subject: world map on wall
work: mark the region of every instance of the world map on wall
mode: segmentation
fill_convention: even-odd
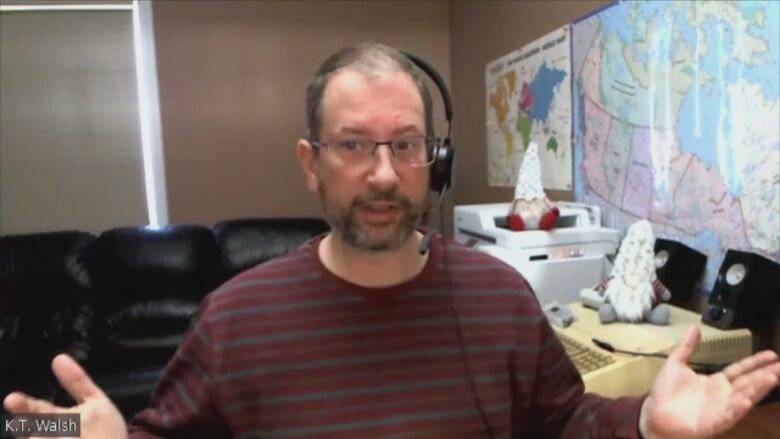
[[[538,143],[543,187],[553,189],[570,190],[572,186],[571,167],[571,122],[570,27],[566,26],[488,64],[486,68],[486,108],[488,159],[488,177],[490,186],[514,186],[525,151],[532,141]]]
[[[608,225],[622,230],[638,219],[647,218],[653,223],[656,236],[679,241],[709,256],[703,287],[707,291],[711,290],[727,248],[750,251],[780,262],[780,54],[780,2],[747,1],[729,2],[621,2],[573,25],[572,57],[574,73],[575,199],[603,207]]]

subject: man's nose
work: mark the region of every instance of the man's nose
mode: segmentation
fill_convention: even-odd
[[[376,150],[372,169],[369,178],[369,183],[376,188],[384,189],[396,186],[399,180],[399,176],[394,166],[394,160],[392,151],[388,145],[379,145]]]

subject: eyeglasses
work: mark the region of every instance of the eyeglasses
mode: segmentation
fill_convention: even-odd
[[[380,142],[367,139],[349,139],[325,142],[310,140],[311,145],[316,149],[327,148],[334,154],[346,163],[353,165],[363,165],[372,162],[377,150],[380,145],[386,145],[390,148],[392,156],[397,163],[412,167],[425,167],[434,162],[437,151],[441,143],[441,139],[422,136],[404,136],[390,141]]]

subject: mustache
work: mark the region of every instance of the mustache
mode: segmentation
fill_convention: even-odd
[[[380,191],[373,191],[361,194],[354,199],[351,203],[353,207],[360,207],[367,204],[375,202],[389,202],[398,204],[402,207],[410,208],[412,205],[411,201],[406,197],[402,195],[395,189]]]

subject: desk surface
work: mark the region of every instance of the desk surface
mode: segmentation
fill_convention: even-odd
[[[715,437],[715,439],[780,439],[780,402],[773,403],[755,407],[747,416],[728,431]]]
[[[749,356],[752,352],[752,337],[748,329],[739,329],[726,331],[706,325],[701,322],[701,315],[672,305],[668,305],[671,312],[670,324],[662,326],[645,323],[626,323],[618,322],[605,325],[600,323],[597,312],[577,302],[569,305],[578,319],[569,327],[573,330],[610,343],[617,348],[630,351],[652,353],[670,353],[691,326],[698,326],[701,336],[699,347],[690,360],[695,362],[718,363],[726,363]]]
[[[565,329],[555,328],[559,331],[595,350],[603,351],[592,342],[593,338],[608,342],[618,349],[646,353],[670,353],[690,326],[697,325],[700,329],[702,336],[702,343],[691,361],[701,361],[718,363],[748,356],[751,352],[750,334],[748,330],[724,331],[701,324],[700,315],[671,305],[671,326],[658,326],[645,323],[613,323],[605,325],[601,324],[596,311],[585,307],[580,303],[573,303],[569,305],[577,320]],[[641,395],[649,391],[663,363],[663,359],[616,353],[610,355],[615,359],[615,363],[584,375],[583,379],[587,391],[610,397]]]

